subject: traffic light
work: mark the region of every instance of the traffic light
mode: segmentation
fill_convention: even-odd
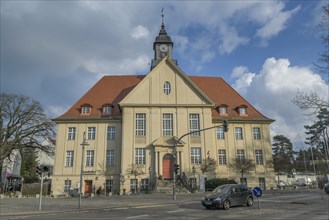
[[[49,166],[45,165],[42,167],[42,172],[49,172]]]
[[[174,164],[174,170],[175,174],[177,174],[179,170],[179,164]]]
[[[224,120],[223,123],[224,132],[227,132],[229,128],[228,121],[226,120]]]
[[[42,174],[42,168],[39,166],[37,166],[36,171],[37,174],[41,176]]]

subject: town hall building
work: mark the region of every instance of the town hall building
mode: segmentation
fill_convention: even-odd
[[[138,190],[147,190],[156,188],[157,180],[173,180],[175,164],[179,165],[177,176],[184,176],[196,186],[200,185],[201,176],[208,180],[215,178],[232,179],[238,182],[245,182],[249,187],[260,186],[265,189],[276,186],[271,147],[269,125],[274,121],[262,114],[257,110],[220,77],[196,76],[189,76],[178,66],[177,61],[173,59],[174,44],[167,32],[163,20],[161,29],[153,44],[154,55],[149,73],[145,75],[104,76],[66,112],[58,118],[53,119],[57,124],[56,152],[52,182],[52,191],[54,195],[68,193],[70,189],[79,189],[81,169],[82,164],[82,194],[87,195],[106,189],[106,193],[113,193],[134,192]],[[245,173],[243,177],[230,166],[236,158],[252,160],[255,166],[250,172]],[[216,162],[211,172],[202,172],[201,166],[210,159]],[[225,119],[229,122],[229,128],[226,133],[222,125]],[[84,140],[89,145],[80,146]],[[211,127],[215,128],[202,131],[198,131]]]

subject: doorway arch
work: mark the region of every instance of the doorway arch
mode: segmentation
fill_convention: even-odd
[[[174,163],[174,159],[173,155],[168,153],[163,156],[162,163],[162,173],[163,177],[165,180],[169,180],[173,179],[173,173]]]

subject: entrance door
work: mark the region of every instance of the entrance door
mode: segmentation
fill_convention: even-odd
[[[174,159],[172,154],[167,154],[163,157],[162,166],[162,170],[163,178],[168,180],[169,179],[173,179],[173,171],[174,163]]]
[[[85,186],[84,195],[90,195],[92,192],[92,180],[85,180]]]

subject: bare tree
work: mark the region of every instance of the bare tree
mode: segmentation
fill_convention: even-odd
[[[13,94],[0,93],[0,125],[1,123],[0,132],[0,167],[3,163],[3,159],[10,158],[10,156],[14,150],[35,149],[41,150],[49,155],[53,155],[53,148],[47,146],[43,146],[41,142],[46,138],[50,138],[54,137],[54,125],[52,121],[47,118],[40,103],[37,101],[25,96],[20,96]]]
[[[200,169],[202,173],[203,174],[210,171],[214,171],[216,168],[216,164],[217,164],[216,160],[215,160],[212,158],[205,158],[207,159],[203,159],[203,163],[201,165]]]
[[[232,163],[229,164],[229,167],[235,171],[237,173],[241,174],[241,180],[243,181],[244,178],[244,174],[249,173],[251,170],[255,168],[255,164],[253,160],[252,159],[242,158],[235,158]]]
[[[135,180],[137,181],[137,177],[143,174],[144,174],[144,170],[145,166],[144,164],[136,164],[132,163],[128,168],[126,171],[126,174],[129,175],[133,175]],[[135,192],[137,192],[137,188],[136,188],[137,186],[135,185]]]

